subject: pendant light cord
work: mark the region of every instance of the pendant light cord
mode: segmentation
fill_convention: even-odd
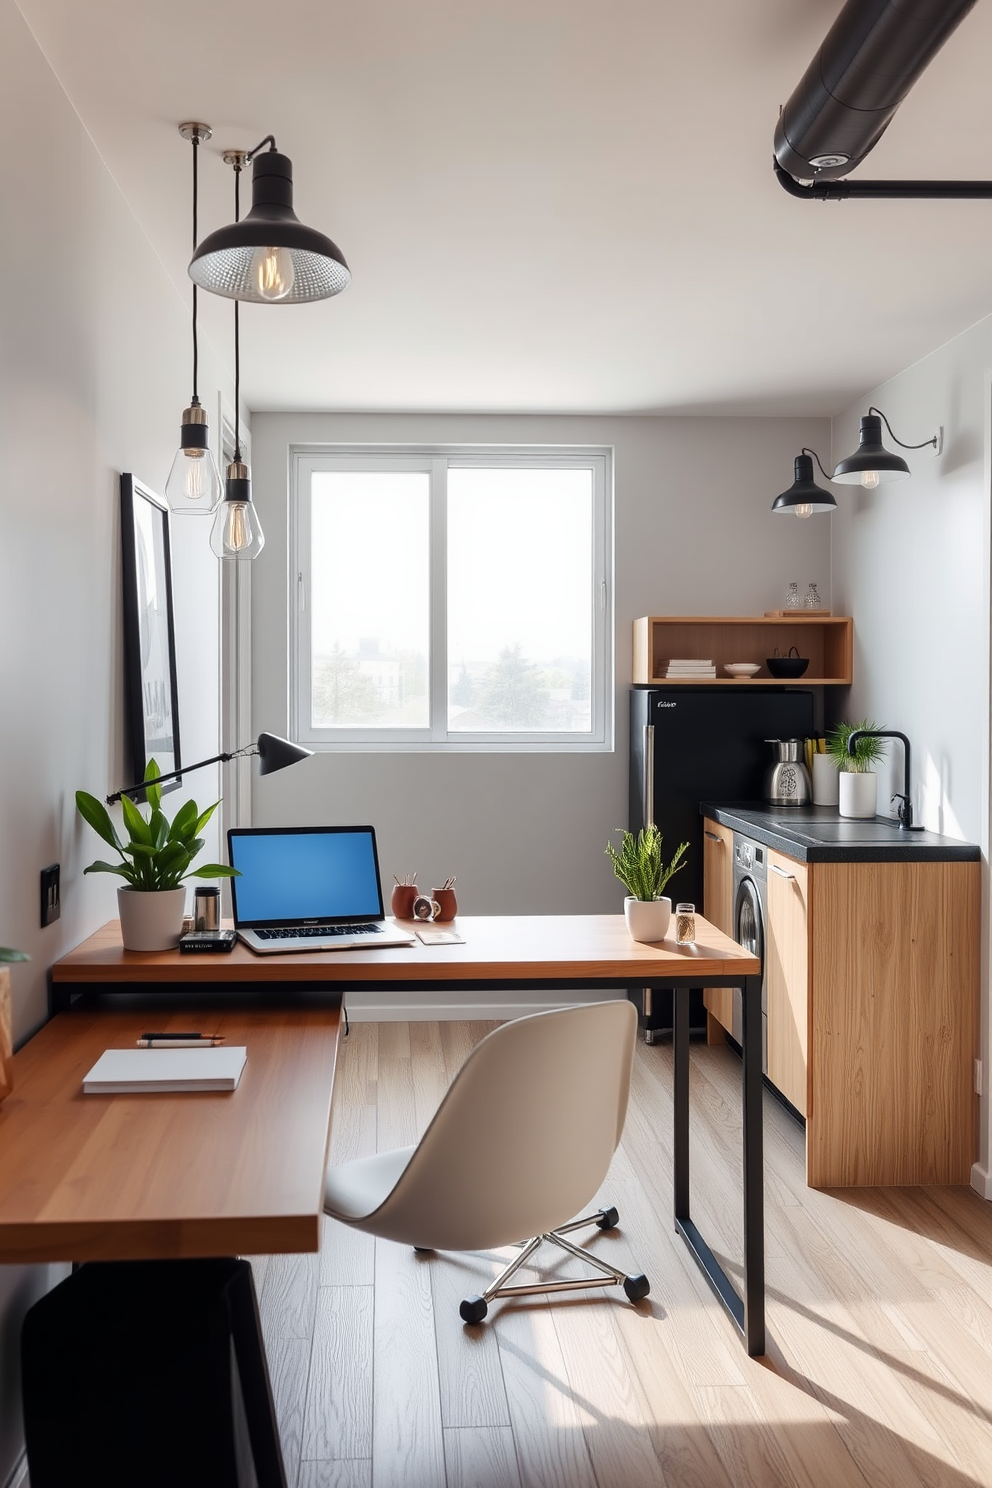
[[[197,228],[198,224],[198,150],[200,142],[198,134],[194,133],[192,138],[193,156],[192,213],[192,234],[194,255],[198,244]],[[194,280],[192,295],[193,382],[192,401],[194,405],[198,403],[198,303],[197,298],[198,288]]]
[[[890,436],[900,447],[913,450],[928,447],[938,448],[939,434],[919,444],[907,444],[900,440],[894,433],[888,420],[882,411],[872,405],[868,410],[869,416],[876,415],[882,419]]]
[[[815,451],[806,447],[802,447],[801,454],[811,456],[816,462],[823,476],[828,480],[832,480],[832,476],[826,472],[818,455]]]
[[[239,301],[234,299],[234,340],[235,362],[235,445],[234,458],[236,462],[241,462],[240,429],[239,421],[240,403],[240,354],[239,331]],[[242,167],[239,161],[234,164],[235,178],[235,222],[240,221],[240,175]]]

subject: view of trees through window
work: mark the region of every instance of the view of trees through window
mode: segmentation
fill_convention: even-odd
[[[390,468],[314,469],[310,478],[308,615],[311,730],[418,731],[453,734],[590,734],[594,636],[594,483],[591,465],[458,464],[452,459],[437,482],[435,469]],[[432,663],[446,679],[446,688],[432,687]]]

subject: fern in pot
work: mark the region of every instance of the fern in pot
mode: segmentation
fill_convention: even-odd
[[[870,734],[856,742],[853,755],[849,748],[849,738],[855,731],[876,730],[881,727],[869,718],[856,722],[841,721],[830,732],[827,738],[827,751],[836,764],[839,775],[839,814],[845,817],[857,819],[869,819],[875,817],[877,806],[877,776],[872,767],[883,757],[886,742]]]
[[[665,864],[662,849],[662,835],[656,826],[651,825],[634,834],[623,829],[620,848],[609,842],[605,850],[612,864],[616,876],[629,891],[624,903],[624,914],[629,934],[634,941],[650,943],[663,940],[667,933],[671,916],[671,899],[662,894],[672,876],[684,866],[683,857],[688,848],[688,842],[681,843],[669,863]]]
[[[176,947],[180,937],[185,908],[187,878],[211,879],[236,876],[237,871],[222,864],[207,864],[194,870],[191,863],[205,844],[199,834],[213,814],[219,801],[202,812],[192,799],[183,803],[171,823],[161,808],[161,786],[148,784],[145,789],[149,812],[148,819],[126,794],[121,799],[124,826],[129,836],[123,843],[104,804],[86,791],[76,791],[76,807],[83,819],[119,854],[119,863],[97,860],[84,869],[84,873],[113,873],[126,881],[118,890],[122,942],[126,950],[157,951]],[[155,759],[148,761],[144,780],[152,780],[161,773]]]

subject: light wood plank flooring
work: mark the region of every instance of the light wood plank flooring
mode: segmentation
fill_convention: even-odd
[[[319,1256],[258,1258],[254,1267],[291,1488],[638,1488],[643,1484],[690,1488],[952,1488],[992,1484],[992,1208],[968,1189],[808,1190],[803,1179],[803,1133],[772,1098],[765,1096],[768,1356],[751,1361],[671,1224],[671,1047],[639,1045],[626,1132],[601,1198],[620,1210],[620,1230],[590,1239],[602,1255],[651,1279],[651,1296],[634,1308],[615,1290],[496,1304],[484,1326],[465,1328],[456,1307],[501,1265],[501,1255],[419,1255],[327,1222]],[[414,1141],[469,1050],[491,1023],[355,1024],[341,1052],[333,1118],[332,1161]],[[741,1246],[739,1062],[728,1048],[693,1044],[693,1215],[728,1270],[738,1277]]]

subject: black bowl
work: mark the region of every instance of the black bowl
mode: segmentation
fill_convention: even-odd
[[[775,678],[794,679],[800,677],[807,671],[809,664],[809,658],[785,657],[766,658],[766,665],[770,674]]]

